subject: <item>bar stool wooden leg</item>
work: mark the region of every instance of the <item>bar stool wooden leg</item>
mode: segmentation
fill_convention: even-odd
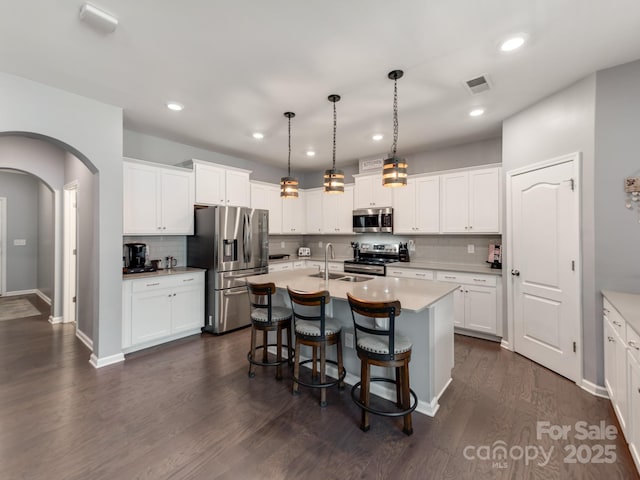
[[[279,326],[276,332],[277,338],[277,344],[276,348],[277,348],[276,356],[278,364],[276,368],[276,380],[282,380],[282,371],[280,363],[282,359],[282,328]]]
[[[360,401],[364,406],[369,407],[369,400],[370,396],[369,392],[370,388],[370,368],[369,364],[366,360],[362,360],[361,367],[361,382]],[[369,417],[369,413],[366,409],[362,409],[361,422],[360,429],[367,432],[370,428]]]
[[[320,355],[320,383],[326,383],[326,343],[322,342],[319,348],[320,352],[319,357]],[[320,406],[324,408],[327,404],[326,399],[326,388],[321,388],[321,395]]]
[[[397,400],[396,404],[399,408],[403,406],[403,399],[402,395],[403,393],[402,386],[403,388],[403,383],[402,368],[396,366],[395,370],[396,376],[396,392]]]
[[[312,378],[317,378],[318,374],[317,365],[318,358],[317,353],[317,346],[313,346],[312,349]]]
[[[251,330],[251,359],[255,359],[256,351],[256,331],[254,327],[252,325]],[[248,376],[251,378],[255,377],[254,364],[250,362],[249,363],[249,369]]]
[[[409,371],[409,360],[405,359],[404,361],[402,379],[402,386],[403,408],[408,409],[411,404],[410,392]],[[403,432],[408,435],[410,435],[413,433],[412,422],[412,418],[411,413],[404,416],[404,425]]]
[[[263,359],[262,361],[266,364],[268,360],[267,351],[268,337],[268,333],[265,329],[265,331],[263,331],[263,344],[264,346],[262,350],[263,355]]]
[[[337,340],[337,353],[338,375],[339,379],[342,375],[343,367],[343,362],[342,341],[340,333]],[[339,383],[339,389],[343,391],[345,387],[343,378]]]
[[[296,341],[294,360],[294,371],[293,375],[294,377],[292,391],[292,395],[299,395],[299,385],[295,379],[299,378],[300,370],[300,343]]]
[[[292,337],[292,326],[290,323],[287,327],[287,357],[289,361],[288,362],[289,365],[293,365],[293,358],[291,354],[292,344],[293,346]]]

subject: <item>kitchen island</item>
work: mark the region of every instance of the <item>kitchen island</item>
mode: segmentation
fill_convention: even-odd
[[[318,269],[297,269],[250,277],[248,281],[258,283],[274,282],[278,290],[277,301],[290,305],[286,287],[303,291],[329,290],[332,300],[327,313],[342,324],[344,364],[347,372],[345,382],[352,385],[360,380],[360,363],[353,345],[347,336],[353,336],[352,318],[347,299],[347,292],[364,300],[379,301],[400,300],[402,311],[396,322],[397,331],[411,339],[413,345],[410,366],[410,383],[419,400],[416,411],[434,417],[439,407],[438,400],[451,381],[451,370],[454,364],[453,341],[453,298],[451,294],[459,286],[448,283],[401,278],[356,276],[348,274],[333,275],[339,277],[368,279],[363,281],[350,281],[337,278],[326,281],[317,275]],[[395,401],[395,391],[383,383],[372,384],[371,393]],[[393,372],[372,369],[372,376],[385,376],[393,379]],[[336,378],[338,372],[328,367],[328,373]]]

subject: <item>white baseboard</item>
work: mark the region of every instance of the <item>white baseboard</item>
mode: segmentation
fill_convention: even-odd
[[[124,362],[125,358],[124,354],[120,353],[105,357],[98,358],[93,352],[90,357],[89,363],[96,369],[104,367],[110,365],[118,363]]]
[[[57,324],[64,323],[63,319],[64,318],[60,316],[58,317],[49,316],[48,321],[52,324]]]
[[[513,347],[508,341],[503,338],[501,342],[501,347],[506,349],[510,351],[514,351]]]
[[[35,289],[30,289],[28,290],[24,290],[5,292],[6,293],[2,296],[16,296],[32,294],[38,294],[38,291]]]
[[[609,397],[606,387],[598,385],[592,382],[582,378],[581,382],[576,382],[579,387],[592,394],[596,396],[608,399]]]
[[[46,303],[50,306],[52,305],[52,302],[50,298],[41,291],[38,289],[36,290],[35,291],[36,295],[42,299]]]
[[[77,328],[76,329],[76,336],[83,344],[89,348],[89,350],[93,351],[93,342],[91,338],[90,338],[83,332]]]

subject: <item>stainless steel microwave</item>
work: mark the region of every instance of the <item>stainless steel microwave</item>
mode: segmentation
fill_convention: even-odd
[[[393,233],[393,210],[390,206],[383,208],[370,208],[353,210],[353,219],[352,224],[354,233],[373,233],[384,232]]]

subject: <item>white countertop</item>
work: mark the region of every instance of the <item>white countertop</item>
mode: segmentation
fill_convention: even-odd
[[[329,291],[331,297],[346,300],[348,292],[357,297],[365,300],[380,301],[399,300],[403,309],[417,312],[423,310],[458,288],[457,284],[414,279],[387,277],[370,277],[370,280],[362,282],[349,282],[337,280],[331,280],[327,282],[322,278],[308,276],[317,273],[317,268],[305,268],[271,273],[246,278],[248,282],[264,283],[271,282],[275,283],[276,287],[284,289],[288,286],[294,289],[304,291],[320,291],[325,289]]]
[[[164,276],[171,275],[190,273],[195,272],[203,272],[207,270],[205,269],[190,267],[175,267],[171,269],[160,269],[156,271],[152,272],[148,272],[128,274],[123,274],[123,280],[131,280],[143,278]]]
[[[640,335],[640,295],[620,292],[608,291],[601,291],[604,296],[618,312],[630,326],[634,329],[636,333]]]

